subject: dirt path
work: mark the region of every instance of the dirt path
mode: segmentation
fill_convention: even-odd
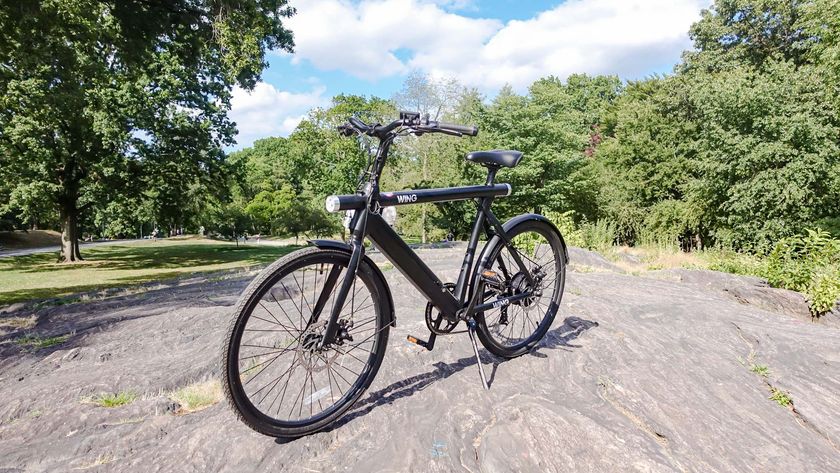
[[[482,389],[466,335],[439,339],[436,350],[428,353],[404,341],[407,334],[423,335],[422,301],[394,269],[386,271],[396,300],[398,328],[392,330],[384,364],[368,393],[334,429],[284,444],[257,434],[235,420],[225,402],[188,414],[176,415],[168,392],[217,376],[219,351],[231,308],[249,278],[195,281],[115,299],[38,309],[36,326],[24,333],[45,337],[72,334],[61,344],[41,350],[16,343],[25,331],[13,330],[0,338],[0,471],[56,472],[73,470],[167,472],[252,471],[489,471],[723,471],[840,471],[840,329],[814,324],[737,298],[719,286],[619,274],[604,268],[597,272],[570,273],[562,310],[547,337],[532,354],[502,363],[485,352],[482,359],[493,386],[488,393]],[[433,268],[453,279],[459,260],[453,250],[422,250]],[[108,409],[82,400],[101,391],[137,393],[134,403]],[[770,398],[772,389],[790,396],[793,405],[784,408]],[[32,313],[24,311],[0,316],[25,322]]]

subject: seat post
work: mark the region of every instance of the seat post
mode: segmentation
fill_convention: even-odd
[[[494,166],[487,166],[488,168],[488,173],[486,181],[486,185],[492,185],[494,182],[495,177],[497,172],[499,168]]]

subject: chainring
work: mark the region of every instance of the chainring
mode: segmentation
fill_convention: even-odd
[[[427,303],[425,310],[425,320],[427,327],[431,333],[438,335],[444,335],[451,334],[458,324],[458,321],[449,321],[440,314],[431,303]],[[451,293],[454,293],[455,285],[454,283],[446,283],[442,286]],[[437,329],[435,326],[438,322],[440,319],[440,325]]]

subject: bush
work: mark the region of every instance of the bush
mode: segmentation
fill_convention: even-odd
[[[590,250],[604,251],[612,246],[616,241],[617,229],[614,223],[604,218],[593,223],[588,222],[584,222],[580,228],[584,247]]]
[[[575,223],[574,219],[575,211],[557,212],[548,211],[543,215],[546,217],[556,226],[561,233],[567,245],[581,247],[585,245],[582,232]]]
[[[831,310],[840,296],[840,240],[833,239],[828,232],[820,230],[808,230],[807,235],[799,235],[780,240],[768,257],[766,276],[771,285],[790,289],[804,293],[808,299],[812,315],[818,316]]]
[[[749,253],[739,252],[729,249],[714,248],[705,250],[704,255],[709,259],[709,269],[734,274],[766,277],[767,271],[767,263],[765,258]]]

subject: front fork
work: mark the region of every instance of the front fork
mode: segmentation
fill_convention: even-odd
[[[321,349],[334,342],[338,326],[338,320],[348,295],[353,286],[357,271],[364,254],[364,240],[368,213],[367,209],[356,210],[357,217],[351,221],[355,223],[351,239],[351,257],[343,280],[336,295],[332,309],[329,316],[324,334],[319,343],[318,348]],[[337,272],[333,278],[329,276],[322,291],[322,297],[326,301],[338,280]],[[325,304],[313,310],[312,321],[317,321]]]

